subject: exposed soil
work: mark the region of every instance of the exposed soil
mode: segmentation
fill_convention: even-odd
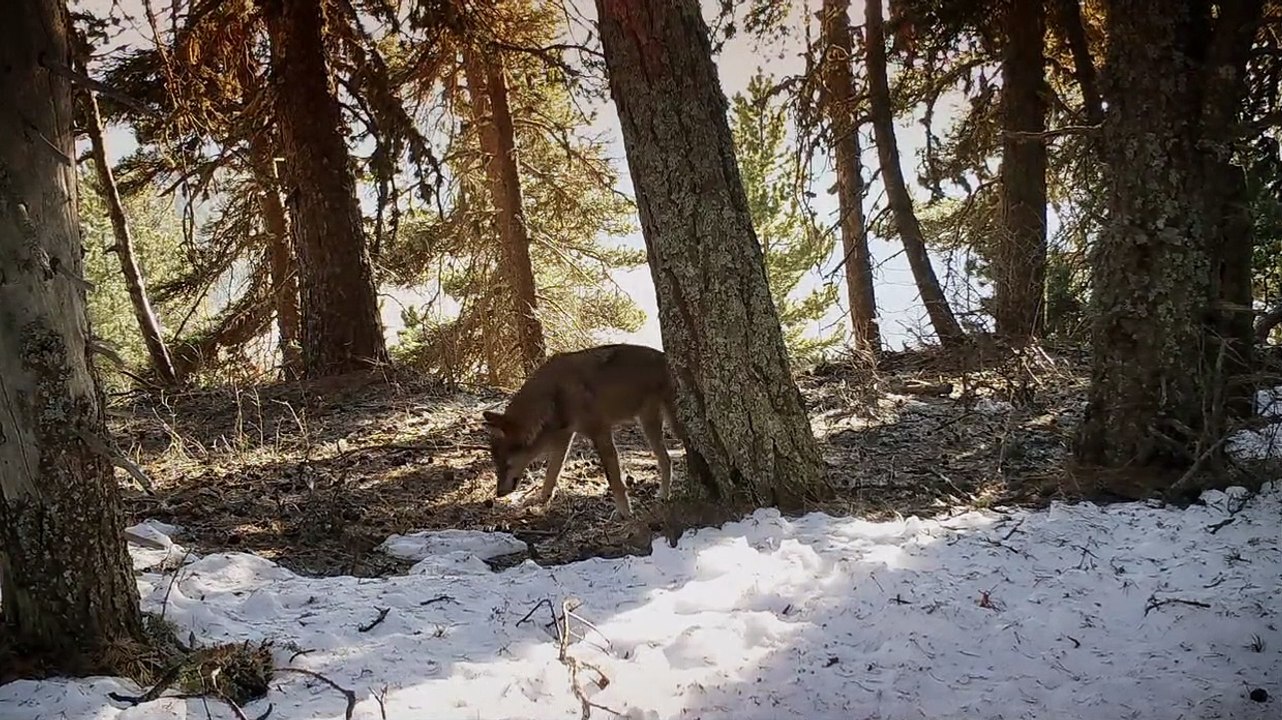
[[[374,550],[389,534],[448,527],[508,531],[530,544],[532,556],[542,564],[647,551],[661,526],[654,461],[636,427],[620,427],[615,435],[639,519],[627,524],[613,516],[603,472],[588,443],[576,440],[551,507],[534,509],[494,498],[494,477],[479,420],[482,409],[502,406],[505,396],[494,391],[449,389],[403,373],[235,389],[200,391],[158,398],[137,396],[113,404],[112,419],[121,447],[147,471],[156,487],[153,497],[132,488],[125,493],[133,519],[154,518],[184,527],[187,544],[200,553],[228,550],[253,551],[304,574],[380,575],[403,570],[406,564]],[[1084,483],[1064,462],[1084,404],[1084,355],[1072,350],[1036,350],[1019,356],[978,345],[961,352],[928,351],[887,355],[876,374],[831,364],[799,379],[838,497],[817,510],[879,518],[895,514],[933,514],[958,506],[1041,503],[1050,499],[1098,495],[1098,482]],[[679,443],[669,436],[675,462],[674,486],[682,482],[685,467]],[[532,485],[541,475],[540,463],[529,471]],[[1142,492],[1111,489],[1125,498]]]

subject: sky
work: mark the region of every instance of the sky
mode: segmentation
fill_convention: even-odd
[[[884,343],[894,350],[914,341],[927,326],[907,262],[896,239],[870,237],[878,310]],[[726,43],[716,59],[723,90],[729,96],[746,89],[749,79],[761,68],[778,77],[799,73],[803,68],[799,38],[759,49],[750,38],[741,36]],[[636,333],[614,333],[609,339],[662,347],[656,303],[648,266],[615,272],[615,279],[646,314],[646,322]],[[820,267],[810,273],[795,292],[800,296],[827,282],[840,285],[839,302],[808,334],[846,333],[848,326],[843,275],[839,266],[841,255],[839,249]],[[620,171],[619,190],[631,196],[633,190],[614,106],[607,102],[599,111],[594,129],[609,137],[609,155]],[[389,342],[394,342],[403,326],[400,315],[403,307],[427,303],[432,293],[385,289],[381,295],[382,316]],[[926,136],[918,118],[902,118],[897,126],[902,166],[911,186]],[[143,43],[150,34],[144,25],[141,0],[83,0],[79,5],[101,13],[116,5],[129,15],[128,28],[119,43]],[[838,218],[836,197],[828,193],[836,180],[826,168],[813,186],[817,196],[812,202],[826,228],[833,226]],[[962,293],[954,299],[962,305],[975,302],[974,292],[952,269],[961,262],[950,263],[943,256],[932,256],[939,279]],[[591,0],[572,0],[570,36],[582,42],[595,18],[595,6]],[[137,146],[129,129],[117,126],[108,130],[109,155],[114,158],[125,156]],[[869,128],[864,127],[864,178],[872,178],[877,159]],[[873,178],[865,205],[869,217],[885,203],[881,183]],[[936,111],[937,128],[947,125],[954,115],[955,105],[946,100]],[[639,231],[616,240],[628,247],[644,248],[644,241]],[[702,0],[705,19],[711,23],[716,19],[718,0]],[[863,23],[862,3],[854,2],[851,24]],[[926,198],[923,189],[914,187],[919,202]],[[817,7],[818,0],[806,0]]]

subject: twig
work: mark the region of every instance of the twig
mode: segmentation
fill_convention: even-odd
[[[426,606],[440,602],[455,602],[454,598],[448,595],[439,595],[439,596],[425,600],[420,602],[420,606]]]
[[[1231,517],[1207,527],[1208,534],[1216,534],[1221,529],[1234,522],[1235,518]]]
[[[1079,134],[1091,134],[1099,131],[1100,125],[1070,125],[1043,131],[1004,131],[1004,135],[1013,139],[1022,140],[1051,140],[1061,136]]]
[[[75,85],[85,88],[128,107],[142,114],[158,118],[162,114],[147,106],[142,102],[104,83],[59,63],[49,61],[42,55],[39,60],[39,64],[53,74],[63,77]]]
[[[1171,485],[1167,495],[1169,497],[1176,493],[1183,491],[1185,487],[1195,476],[1201,469],[1205,463],[1231,436],[1228,434],[1224,434],[1215,442],[1204,450],[1194,461],[1186,471],[1176,482]]]
[[[241,707],[233,700],[222,693],[214,693],[215,697],[229,706],[238,720],[250,720]],[[273,705],[269,703],[268,707],[264,713],[253,720],[267,720],[273,709]]]
[[[574,616],[573,611],[581,606],[581,602],[573,598],[568,598],[562,601],[562,611],[561,620],[564,626],[559,633],[559,660],[569,668],[571,689],[575,696],[581,702],[581,720],[589,720],[593,707],[621,717],[622,713],[608,707],[592,702],[581,689],[577,681],[579,666],[589,667],[598,674],[597,687],[603,689],[608,686],[610,679],[598,668],[583,662],[567,653],[571,636],[570,619]]]
[[[1151,611],[1170,604],[1179,604],[1203,608],[1211,608],[1210,604],[1199,601],[1176,598],[1170,598],[1158,600],[1154,594],[1147,600],[1144,614],[1147,616]]]
[[[351,720],[355,707],[357,701],[355,692],[341,686],[332,680],[314,671],[296,668],[284,667],[278,667],[274,669],[278,672],[287,672],[300,674],[311,677],[325,683],[345,696],[347,703],[345,713],[345,720]]]
[[[307,648],[305,649],[301,649],[293,653],[289,658],[288,662],[292,663],[297,658],[315,651],[315,648]]]
[[[108,692],[108,697],[119,702],[128,703],[132,706],[153,701],[159,698],[178,678],[187,663],[184,659],[177,662],[148,690],[141,695],[135,696],[124,695],[113,692]]]
[[[238,720],[251,720],[248,716],[240,706],[231,699],[220,693],[182,693],[170,695],[156,695],[155,697],[141,696],[134,697],[121,695],[110,691],[107,695],[113,700],[130,703],[132,706],[160,699],[191,700],[201,700],[207,702],[211,697],[224,703],[230,708]],[[274,708],[273,704],[269,703],[265,711],[252,720],[268,720]]]
[[[358,631],[362,633],[369,632],[383,622],[390,612],[390,608],[381,608],[376,618],[368,624],[358,627]]]
[[[388,685],[384,684],[379,691],[372,691],[371,694],[373,696],[379,707],[380,717],[383,720],[387,720],[386,700],[388,692]]]
[[[103,438],[80,427],[76,427],[73,432],[92,450],[109,461],[114,465],[127,471],[148,494],[154,494],[154,487],[150,480],[139,466],[126,458],[119,452],[112,449]]]
[[[541,607],[545,605],[551,609],[552,605],[550,599],[546,598],[543,598],[531,608],[527,614],[515,623],[516,627],[530,620],[536,611]]]
[[[1024,522],[1026,517],[1020,519],[1002,538],[1003,541],[1008,540],[1012,537],[1014,533],[1018,531]]]

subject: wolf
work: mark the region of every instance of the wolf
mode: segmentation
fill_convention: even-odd
[[[670,494],[671,460],[664,442],[664,418],[680,438],[683,434],[676,420],[673,389],[664,352],[652,348],[627,344],[613,344],[553,355],[529,377],[502,412],[483,411],[483,420],[490,439],[490,451],[497,475],[497,497],[503,497],[513,492],[529,463],[542,456],[548,463],[538,503],[551,501],[567,453],[576,435],[584,435],[592,442],[603,466],[619,517],[631,518],[631,509],[627,491],[621,477],[617,451],[613,439],[613,427],[626,421],[637,421],[657,461],[660,478],[659,498],[664,499]]]

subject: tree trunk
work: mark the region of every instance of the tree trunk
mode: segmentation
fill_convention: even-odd
[[[851,66],[852,56],[851,30],[848,17],[850,0],[824,0],[821,14],[824,34],[825,112],[830,124],[831,150],[835,159],[844,267],[852,327],[852,346],[855,352],[875,359],[881,352],[881,338],[876,316],[875,296],[863,203],[865,188],[862,176],[861,148],[859,144],[856,99]]]
[[[270,39],[276,113],[284,158],[288,205],[298,263],[303,364],[306,374],[313,377],[366,369],[373,363],[386,362],[387,355],[374,280],[344,134],[339,102],[331,90],[323,38],[325,32],[321,4],[310,0],[262,0]]]
[[[900,237],[915,281],[935,333],[944,346],[964,341],[964,334],[947,301],[931,264],[924,239],[900,165],[888,80],[882,0],[866,0],[866,60],[869,88],[870,113],[886,192]]]
[[[597,0],[599,24],[612,96],[617,107],[658,303],[662,336],[676,390],[679,420],[685,431],[689,473],[729,508],[743,504],[795,506],[826,492],[823,469],[802,399],[792,378],[777,311],[772,302],[761,249],[752,226],[727,119],[727,105],[712,58],[708,34],[697,0]]]
[[[1206,182],[1201,196],[1206,204],[1208,217],[1213,218],[1207,242],[1213,262],[1212,293],[1217,302],[1207,363],[1214,363],[1225,376],[1225,410],[1232,415],[1245,418],[1255,413],[1254,372],[1255,359],[1253,264],[1255,229],[1244,168],[1233,163],[1237,144],[1245,141],[1240,132],[1246,92],[1246,66],[1263,12],[1263,0],[1232,0],[1220,4],[1205,63],[1198,78],[1202,86],[1200,121],[1203,136],[1200,143]],[[1206,27],[1212,23],[1208,10],[1202,21]]]
[[[269,245],[267,251],[274,301],[282,377],[287,380],[297,379],[303,375],[303,364],[299,338],[300,320],[298,301],[298,278],[286,212],[279,191],[280,185],[270,140],[256,137],[252,142],[254,146],[254,171],[260,195],[259,203],[265,232]]]
[[[1224,256],[1232,255],[1236,267],[1240,252],[1222,250],[1224,226],[1235,227],[1218,168],[1231,167],[1216,143],[1228,137],[1242,99],[1241,71],[1253,31],[1242,31],[1236,7],[1253,3],[1227,3],[1212,31],[1211,18],[1195,15],[1189,5],[1150,0],[1114,4],[1109,13],[1109,53],[1104,80],[1107,104],[1100,147],[1108,166],[1109,218],[1092,254],[1093,374],[1088,408],[1076,451],[1083,461],[1112,466],[1156,465],[1182,468],[1205,461],[1223,437],[1228,370],[1224,355],[1233,348],[1221,340]],[[1221,41],[1235,46],[1233,52],[1217,53]]]
[[[479,127],[482,152],[501,243],[502,273],[508,284],[519,341],[523,369],[528,374],[542,364],[545,354],[543,330],[538,317],[536,286],[529,252],[530,240],[524,218],[514,125],[509,106],[507,84],[501,54],[493,49],[483,60],[474,48],[464,50],[465,68],[473,118]]]
[[[1053,4],[1056,24],[1061,35],[1068,46],[1074,62],[1074,74],[1082,94],[1087,122],[1091,124],[1099,124],[1103,118],[1103,111],[1095,64],[1091,54],[1081,10],[1080,0],[1050,0]]]
[[[1043,0],[1009,0],[1005,5],[1006,42],[1002,65],[1003,158],[1001,168],[1003,219],[1003,232],[999,239],[995,271],[994,315],[998,334],[1016,343],[1022,343],[1039,334],[1043,327],[1047,249],[1046,216],[1047,192],[1046,188],[1047,152],[1044,137],[1034,136],[1045,132],[1046,103]]]
[[[56,668],[73,673],[103,669],[105,648],[143,638],[136,584],[122,534],[122,511],[111,464],[92,449],[106,437],[101,400],[88,350],[82,256],[77,209],[71,88],[65,77],[42,66],[49,62],[71,67],[65,6],[52,0],[23,0],[12,7],[0,32],[0,484],[0,590],[5,628],[25,653],[43,656]]]
[[[96,93],[90,90],[83,92],[87,130],[91,143],[92,155],[96,172],[113,230],[115,243],[111,250],[117,255],[135,316],[149,356],[152,368],[163,383],[170,385],[176,384],[177,380],[170,354],[164,339],[159,321],[149,301],[142,272],[138,263],[127,218],[106,152],[102,120]]]

